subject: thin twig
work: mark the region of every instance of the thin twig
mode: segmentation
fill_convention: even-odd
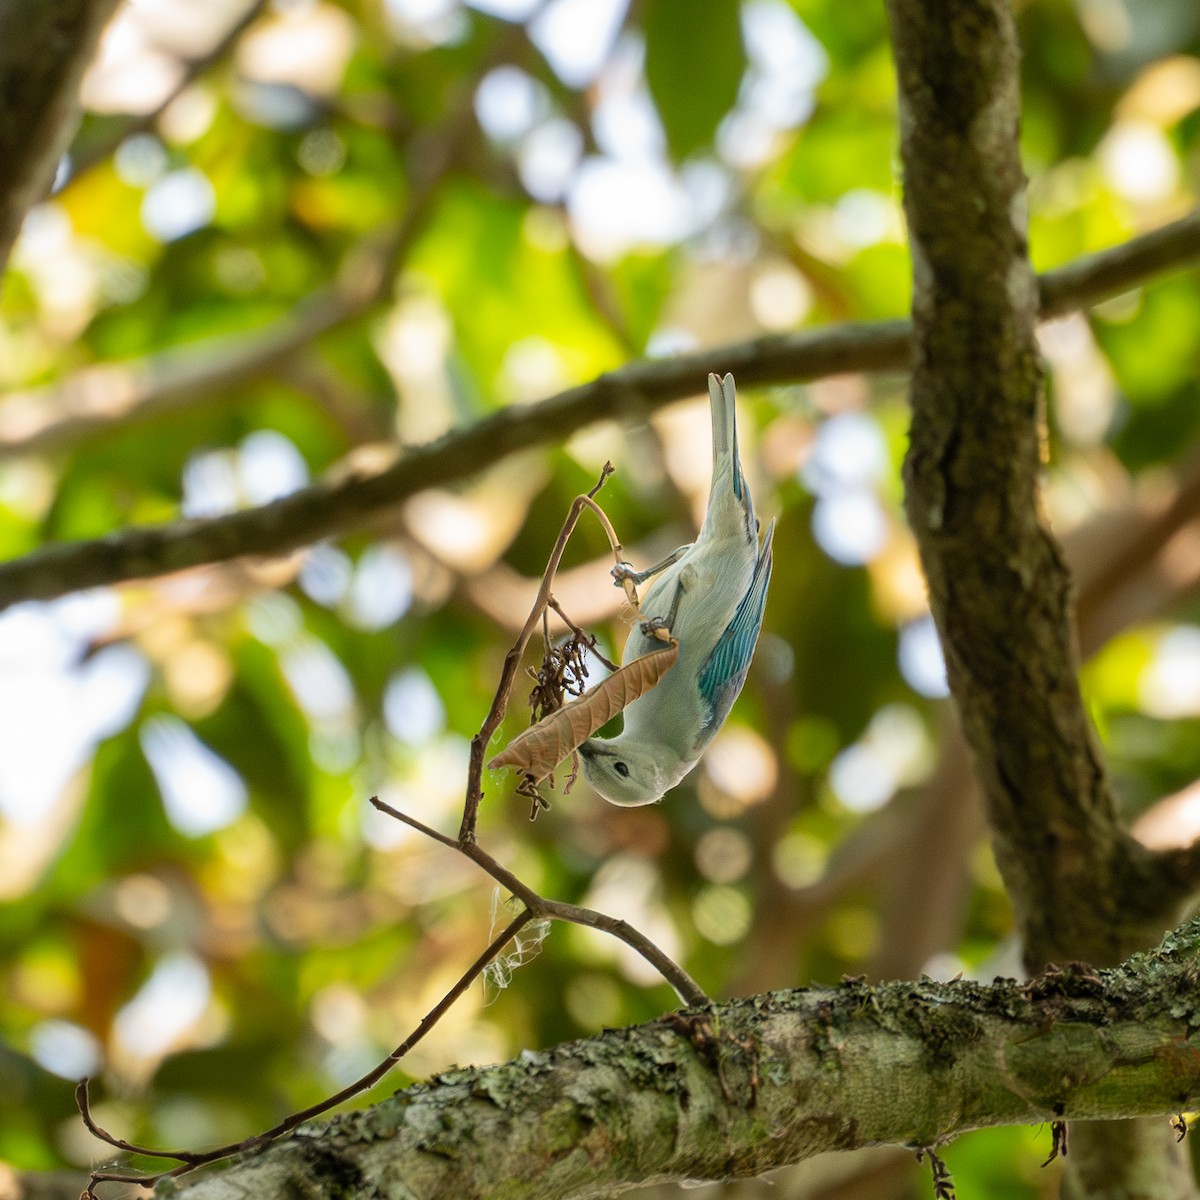
[[[85,1194],[92,1194],[92,1184],[105,1181],[137,1183],[148,1186],[163,1178],[180,1176],[202,1166],[278,1139],[308,1121],[367,1090],[381,1079],[420,1042],[453,1004],[484,971],[503,949],[537,914],[525,907],[486,947],[451,988],[426,1015],[410,1035],[372,1069],[331,1096],[311,1106],[293,1113],[275,1126],[260,1134],[204,1152],[164,1151],[134,1144],[115,1137],[96,1124],[90,1113],[87,1080],[82,1080],[76,1087],[76,1100],[83,1121],[92,1134],[116,1149],[143,1156],[169,1158],[179,1161],[181,1166],[149,1176],[98,1171],[91,1174],[92,1183]],[[422,828],[422,832],[437,836],[433,831]]]
[[[676,992],[685,1005],[699,1006],[711,1003],[710,998],[696,982],[652,941],[626,921],[580,906],[543,897],[494,858],[475,841],[456,841],[373,796],[369,802],[378,810],[406,824],[443,845],[457,850],[476,864],[522,902],[527,911],[538,917],[547,917],[599,930],[615,937],[644,958]]]
[[[417,831],[451,849],[458,850],[461,846],[456,839],[442,833],[426,825],[418,819],[395,808],[377,796],[372,796],[369,802],[375,809],[408,825]]]
[[[193,1163],[204,1156],[201,1152],[182,1150],[159,1150],[138,1145],[117,1137],[98,1125],[91,1113],[89,1091],[90,1079],[86,1077],[78,1081],[75,1090],[75,1101],[84,1125],[93,1136],[115,1149],[144,1156],[165,1158],[187,1163]]]
[[[619,669],[618,665],[607,658],[598,648],[595,637],[586,633],[583,629],[574,623],[560,605],[552,594],[548,599],[548,608],[553,609],[570,631],[578,638],[585,642],[592,653],[608,670],[615,671]]]
[[[626,921],[585,907],[559,901],[541,899],[539,914],[606,933],[619,940],[646,960],[676,992],[685,1005],[700,1006],[711,1004],[711,999],[689,974],[651,940]]]
[[[548,604],[554,577],[569,538],[584,509],[589,507],[600,521],[610,541],[616,563],[621,563],[622,547],[610,522],[593,498],[613,471],[612,464],[606,462],[597,483],[588,494],[576,497],[561,529],[552,551],[530,614],[505,660],[492,704],[479,730],[472,740],[464,812],[459,834],[459,844],[475,841],[478,808],[482,798],[483,765],[489,742],[502,721],[521,659],[532,635]],[[637,605],[637,597],[631,581],[625,580],[625,587],[631,603]]]

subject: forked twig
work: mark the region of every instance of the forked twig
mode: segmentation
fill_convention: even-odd
[[[375,808],[449,848],[456,850],[475,863],[522,902],[531,918],[550,918],[596,929],[611,934],[643,957],[675,991],[684,1005],[701,1006],[711,1003],[710,998],[688,974],[645,935],[623,920],[580,906],[543,897],[497,861],[476,842],[457,841],[373,796],[370,802]]]
[[[151,1186],[160,1179],[180,1176],[197,1168],[280,1138],[305,1122],[319,1116],[368,1089],[381,1079],[420,1042],[450,1007],[484,971],[523,927],[536,917],[527,907],[495,936],[454,985],[426,1015],[409,1036],[375,1067],[331,1096],[307,1108],[291,1114],[272,1128],[248,1138],[203,1152],[158,1150],[119,1139],[99,1126],[91,1115],[87,1079],[81,1080],[76,1087],[76,1100],[84,1124],[93,1135],[116,1149],[147,1157],[175,1159],[180,1165],[170,1170],[151,1175],[95,1171],[83,1196],[95,1198],[94,1185],[104,1181],[134,1183]]]
[[[587,908],[542,897],[480,847],[476,838],[476,818],[482,794],[482,766],[486,746],[504,716],[522,654],[540,619],[544,622],[548,609],[553,607],[583,645],[589,637],[566,617],[550,593],[553,579],[569,537],[585,507],[593,510],[607,533],[616,563],[621,564],[621,546],[612,526],[594,498],[613,469],[607,462],[596,487],[574,501],[551,555],[533,610],[514,647],[508,653],[493,704],[473,742],[462,825],[455,840],[374,797],[369,801],[376,808],[444,846],[465,855],[519,900],[524,908],[501,930],[405,1040],[368,1072],[323,1101],[292,1114],[265,1132],[206,1151],[159,1150],[115,1137],[96,1122],[91,1112],[87,1079],[76,1085],[76,1101],[84,1124],[95,1137],[118,1151],[154,1158],[173,1160],[179,1165],[156,1174],[93,1170],[83,1198],[96,1200],[95,1186],[103,1181],[150,1185],[273,1141],[367,1090],[385,1076],[429,1031],[459,997],[480,977],[527,924],[542,919],[560,920],[609,933],[639,954],[670,984],[685,1004],[701,1006],[711,1002],[699,985],[657,945],[627,922]],[[636,608],[639,601],[632,580],[622,579],[629,603]]]
[[[576,497],[555,543],[528,619],[506,656],[496,693],[489,711],[477,734],[472,738],[464,812],[459,833],[459,843],[475,842],[478,810],[483,795],[482,784],[485,755],[490,741],[503,719],[521,660],[530,639],[550,602],[553,581],[569,538],[585,508],[590,508],[601,523],[609,539],[616,564],[621,564],[622,546],[609,520],[594,498],[614,470],[610,462],[606,462],[596,485],[587,494]],[[636,586],[627,578],[622,581],[629,603],[636,609],[638,605]]]
[[[548,607],[553,610],[576,638],[585,643],[598,660],[610,671],[615,671],[619,669],[618,665],[607,658],[598,648],[595,637],[576,625],[570,618],[553,595],[549,595],[547,602]]]

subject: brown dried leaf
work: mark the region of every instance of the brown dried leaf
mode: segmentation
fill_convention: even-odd
[[[656,650],[623,666],[578,699],[552,713],[522,733],[488,763],[489,770],[512,765],[537,781],[545,779],[551,771],[587,738],[633,701],[655,686],[678,658],[678,643],[673,641],[661,650]]]

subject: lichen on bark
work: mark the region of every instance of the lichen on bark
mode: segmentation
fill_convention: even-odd
[[[389,1200],[495,1200],[610,1196],[637,1184],[666,1180],[748,1177],[826,1151],[886,1143],[926,1148],[981,1126],[1156,1113],[1168,1134],[1167,1114],[1200,1102],[1200,924],[1192,921],[1154,951],[1116,970],[1060,969],[1031,981],[865,984],[777,992],[703,1009],[692,1009],[637,1027],[610,1031],[493,1067],[453,1069],[369,1108],[305,1127],[294,1137],[254,1153],[190,1189],[191,1200],[229,1200],[247,1195],[335,1200],[352,1178],[359,1193]]]
[[[1003,0],[888,0],[900,98],[905,200],[914,262],[912,424],[905,470],[906,508],[920,551],[954,699],[985,799],[997,860],[1016,912],[1028,968],[1074,959],[1109,965],[1153,941],[1175,917],[1183,894],[1178,881],[1124,830],[1080,691],[1071,578],[1039,500],[1042,377],[1035,336],[1039,297],[1026,246],[1025,182],[1019,155],[1019,48],[1011,6]],[[1171,1194],[1193,1195],[1189,1174],[1161,1136],[1114,1128],[1129,1150],[1118,1173],[1108,1175],[1106,1196],[1137,1197],[1137,1176],[1171,1178]],[[1074,1196],[1094,1195],[1086,1138],[1069,1165]]]

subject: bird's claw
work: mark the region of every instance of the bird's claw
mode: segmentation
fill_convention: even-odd
[[[637,584],[641,577],[640,573],[635,570],[629,562],[619,562],[610,570],[615,586],[622,588],[628,603],[634,611],[638,611],[640,603],[637,590]]]
[[[640,629],[643,634],[669,644],[673,640],[669,623],[665,617],[654,617],[640,622]]]

